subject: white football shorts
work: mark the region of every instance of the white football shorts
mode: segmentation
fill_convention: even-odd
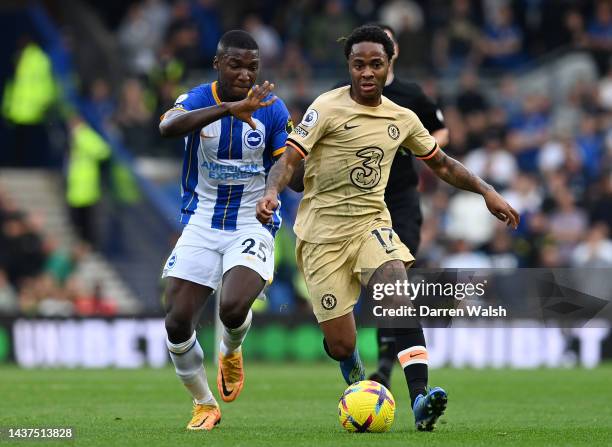
[[[174,277],[183,279],[215,289],[219,287],[224,273],[236,266],[245,266],[255,271],[268,283],[272,282],[274,267],[274,238],[266,228],[254,226],[232,232],[209,228],[205,229],[194,225],[187,224],[164,266],[162,277]]]

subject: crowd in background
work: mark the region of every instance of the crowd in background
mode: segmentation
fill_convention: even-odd
[[[89,245],[80,241],[68,248],[61,247],[53,237],[44,234],[44,217],[28,214],[18,207],[5,191],[0,189],[0,264],[0,314],[4,315],[77,316],[113,316],[117,310],[115,302],[105,297],[100,283],[88,284],[79,272],[83,260],[90,251]]]
[[[209,71],[219,37],[228,29],[241,28],[251,32],[260,45],[263,77],[293,86],[285,100],[296,123],[317,92],[312,87],[316,79],[329,79],[329,88],[346,75],[345,61],[338,39],[362,23],[381,22],[394,27],[401,51],[395,67],[398,75],[415,75],[428,95],[440,104],[451,137],[447,151],[488,182],[494,185],[521,214],[521,224],[517,231],[510,231],[488,214],[480,197],[453,189],[437,180],[428,169],[419,169],[424,221],[417,265],[450,267],[612,267],[612,67],[612,3],[608,0],[579,1],[573,0],[477,0],[344,0],[294,1],[266,0],[246,2],[207,0],[142,0],[127,2],[110,0],[103,5],[89,1],[112,36],[121,65],[102,69],[79,56],[88,44],[65,31],[74,56],[85,104],[84,118],[102,123],[106,131],[119,137],[136,156],[182,157],[181,140],[162,140],[156,130],[159,117],[188,87],[213,80]],[[284,198],[285,228],[277,235],[277,277],[269,293],[268,309],[279,312],[302,305],[306,292],[295,268],[291,226],[300,196],[287,191]],[[530,69],[558,57],[562,51],[587,55],[596,69],[594,79],[577,78],[562,96],[553,98],[549,89],[524,91],[518,86],[520,77]]]
[[[281,84],[291,82],[292,88],[284,98],[296,116],[313,98],[312,80],[326,76],[332,85],[346,74],[344,56],[338,39],[349,34],[356,25],[371,22],[386,23],[396,30],[402,55],[397,62],[397,70],[424,78],[454,81],[466,72],[488,77],[521,72],[535,65],[542,57],[563,49],[585,51],[593,57],[601,77],[608,73],[609,55],[612,50],[612,7],[609,0],[578,1],[470,0],[358,0],[266,1],[242,2],[210,0],[141,0],[129,2],[110,1],[102,5],[92,2],[112,34],[121,65],[104,67],[91,62],[91,51],[75,51],[83,92],[88,99],[90,115],[106,123],[108,128],[123,136],[126,144],[139,154],[176,154],[176,145],[151,132],[160,116],[187,87],[202,81],[202,75],[209,76],[218,40],[224,31],[238,27],[249,31],[259,43],[262,69],[261,77]],[[116,80],[117,71],[122,74],[121,81]]]

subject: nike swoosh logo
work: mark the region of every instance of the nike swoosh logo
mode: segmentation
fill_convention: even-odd
[[[416,354],[412,354],[411,353],[410,358],[412,358],[422,355],[422,353],[418,353]]]
[[[224,378],[223,372],[221,370],[222,387],[222,391],[224,395],[224,396],[229,397],[232,393],[232,391],[229,391],[227,390]]]
[[[210,416],[206,416],[203,421],[199,424],[194,426],[195,427],[199,427],[203,425],[207,420],[209,417]]]
[[[387,254],[389,254],[397,250],[397,248],[393,248],[391,249],[387,249],[385,250]]]
[[[354,128],[359,127],[359,125],[349,126],[347,122],[344,126],[345,131],[346,130],[349,130]]]

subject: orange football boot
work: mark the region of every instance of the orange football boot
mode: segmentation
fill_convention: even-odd
[[[187,430],[203,430],[210,431],[221,422],[221,415],[219,407],[216,405],[210,405],[196,404],[194,403],[192,419],[190,421],[187,426]]]
[[[243,359],[241,351],[236,351],[226,356],[221,353],[219,355],[219,362],[217,380],[218,391],[223,401],[228,402],[234,401],[240,393],[243,387],[244,382]]]

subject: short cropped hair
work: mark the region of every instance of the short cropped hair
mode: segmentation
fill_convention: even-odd
[[[387,54],[389,60],[391,60],[394,54],[394,46],[392,41],[381,27],[374,25],[364,25],[353,30],[346,40],[344,48],[345,57],[348,59],[352,49],[353,45],[363,42],[369,42],[378,43],[382,45],[386,54]]]
[[[258,44],[252,36],[248,32],[241,30],[231,30],[222,35],[217,46],[217,55],[224,53],[229,48],[233,48],[249,50],[259,50]]]

